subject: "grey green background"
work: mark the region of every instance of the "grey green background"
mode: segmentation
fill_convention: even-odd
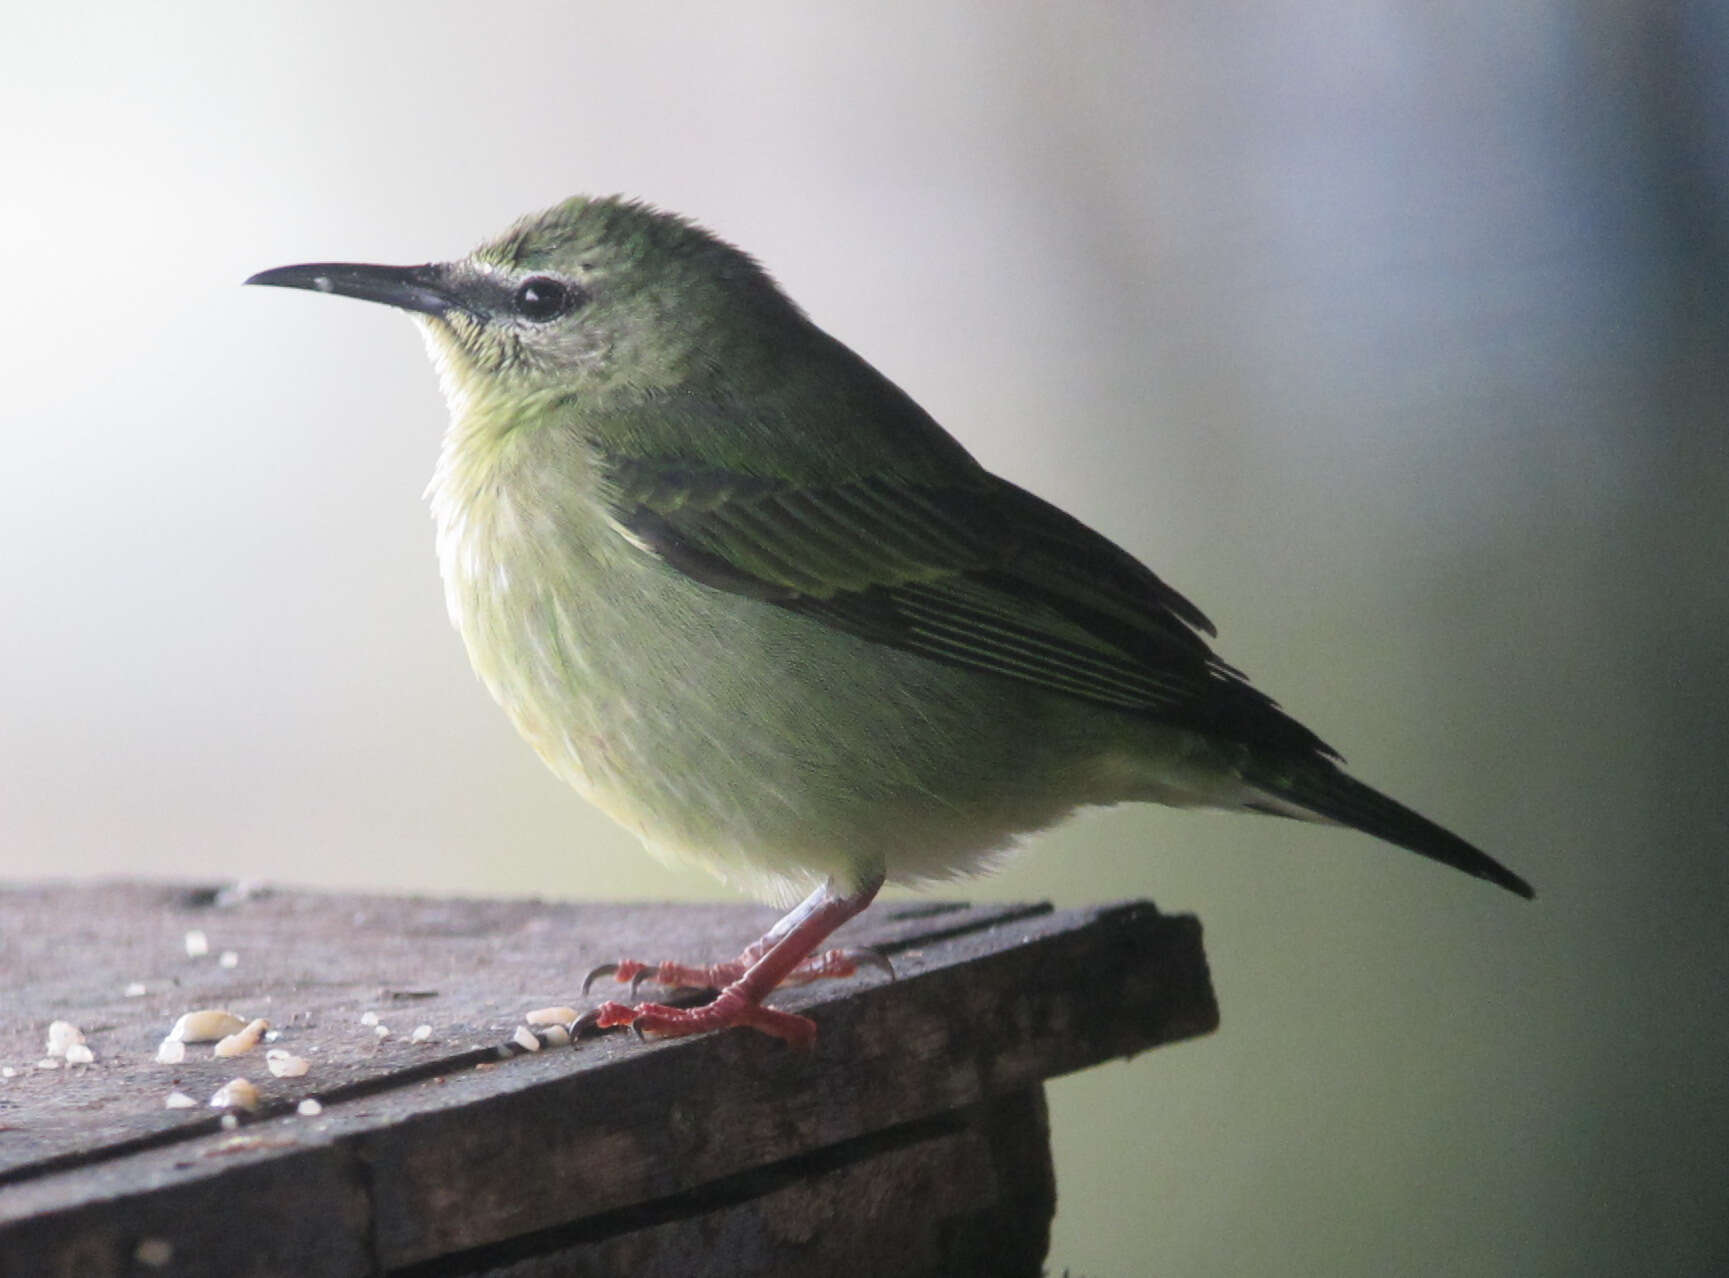
[[[1222,652],[1348,755],[1357,771],[1500,855],[1539,886],[1534,906],[1354,835],[1266,821],[1123,809],[1074,821],[968,896],[1077,902],[1142,895],[1203,918],[1224,1018],[1218,1035],[1054,1085],[1060,1204],[1050,1265],[1079,1274],[1702,1274],[1729,1264],[1725,891],[1726,200],[1729,196],[1729,21],[1715,4],[685,4],[294,3],[8,7],[1,56],[0,875],[260,876],[307,884],[594,897],[725,897],[700,873],[663,869],[547,775],[479,689],[444,618],[421,493],[444,414],[411,325],[380,309],[236,287],[254,269],[317,258],[413,262],[460,253],[522,213],[579,191],[632,193],[693,215],[760,256],[813,315],[915,395],[991,467],[1055,500],[1140,554],[1220,623]]]

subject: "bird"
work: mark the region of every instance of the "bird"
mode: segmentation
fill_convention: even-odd
[[[1209,618],[1130,553],[1034,493],[990,472],[898,386],[813,322],[754,258],[688,219],[633,198],[577,196],[532,215],[458,260],[405,267],[322,261],[261,271],[245,283],[322,292],[395,306],[418,322],[450,411],[428,492],[447,609],[481,681],[550,769],[663,857],[697,862],[738,886],[795,907],[729,964],[622,959],[588,974],[717,990],[700,1006],[603,1001],[589,1024],[669,1037],[744,1025],[800,1046],[815,1042],[810,1019],[764,1005],[776,987],[886,965],[867,950],[819,948],[888,882],[925,884],[990,869],[1009,847],[1081,809],[1139,800],[1348,826],[1531,899],[1529,883],[1475,846],[1346,773],[1341,756],[1214,653]]]

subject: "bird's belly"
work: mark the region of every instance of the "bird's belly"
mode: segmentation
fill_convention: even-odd
[[[724,876],[785,896],[830,876],[857,883],[879,872],[899,881],[947,877],[973,869],[1023,833],[1054,823],[1080,803],[1113,801],[1091,780],[1097,753],[1068,704],[1014,683],[962,671],[839,633],[782,608],[703,587],[632,551],[548,581],[528,562],[494,564],[477,579],[453,582],[452,608],[477,670],[526,738],[555,772],[658,851],[699,861]]]

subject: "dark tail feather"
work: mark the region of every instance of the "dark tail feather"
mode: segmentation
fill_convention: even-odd
[[[1271,796],[1483,879],[1531,900],[1535,894],[1529,883],[1475,847],[1408,808],[1329,765],[1312,765],[1245,778]]]

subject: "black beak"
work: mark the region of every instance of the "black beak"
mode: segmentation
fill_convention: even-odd
[[[444,267],[437,264],[405,267],[342,263],[313,263],[275,268],[252,275],[244,284],[297,288],[379,302],[406,310],[439,316],[454,310],[470,310],[456,296]]]

